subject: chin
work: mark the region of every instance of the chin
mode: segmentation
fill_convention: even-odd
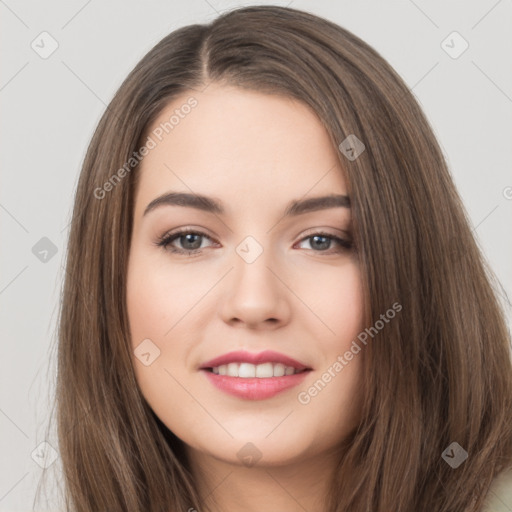
[[[234,438],[227,441],[214,443],[210,445],[197,447],[198,450],[228,464],[250,467],[281,466],[295,463],[306,456],[311,445],[301,434],[298,440],[289,435],[277,435],[265,433],[255,430],[251,434],[248,430],[239,433],[232,432]]]

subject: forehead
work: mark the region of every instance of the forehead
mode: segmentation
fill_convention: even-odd
[[[292,98],[279,95],[272,95],[214,84],[210,84],[204,92],[190,91],[173,100],[162,111],[147,132],[156,144],[141,161],[137,201],[147,203],[157,195],[170,190],[214,195],[231,203],[238,202],[241,206],[253,204],[259,207],[304,196],[336,193],[346,194],[346,186],[337,152],[320,120],[308,106]],[[137,204],[138,211],[146,205]]]

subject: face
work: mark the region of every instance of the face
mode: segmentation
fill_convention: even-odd
[[[357,256],[351,245],[351,211],[346,199],[347,187],[336,151],[317,116],[302,103],[286,97],[246,91],[210,83],[203,93],[189,92],[171,103],[148,130],[155,145],[142,160],[134,210],[134,221],[128,271],[127,300],[135,373],[142,393],[160,420],[194,452],[235,464],[245,464],[251,456],[261,464],[285,464],[333,450],[356,425],[360,413],[361,373],[364,350],[346,357],[362,327],[362,289]],[[161,124],[168,122],[177,109],[182,113],[171,129],[162,132]],[[192,108],[181,108],[192,95],[198,103]],[[330,201],[310,201],[330,195]]]

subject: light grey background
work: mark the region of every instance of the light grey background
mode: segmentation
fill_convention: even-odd
[[[64,0],[49,2],[0,0],[0,34],[3,53],[0,84],[2,155],[3,160],[0,195],[0,218],[2,238],[0,285],[0,323],[2,335],[0,414],[0,511],[31,511],[34,495],[43,470],[36,462],[45,452],[47,464],[57,445],[54,431],[47,433],[48,403],[55,377],[52,348],[54,342],[65,249],[74,191],[82,161],[95,125],[121,82],[141,57],[166,34],[183,25],[210,21],[220,12],[243,3],[211,0],[176,1]],[[336,22],[361,37],[385,57],[410,86],[434,128],[474,226],[475,233],[494,272],[509,296],[512,288],[510,223],[512,206],[511,145],[512,111],[511,20],[512,8],[510,0],[454,1],[450,2],[418,0],[366,1],[288,1],[276,3],[310,11]],[[33,246],[45,236],[57,247],[57,253],[43,262],[32,251]],[[444,49],[454,52],[461,48],[461,40],[452,35],[442,47],[442,42],[456,30],[470,46],[457,58],[452,58]],[[33,43],[40,52],[51,49],[49,36],[39,36],[45,30],[58,44],[57,50],[45,60],[31,47]],[[58,457],[45,473],[51,478],[60,470]],[[37,510],[57,510],[50,504],[37,506]],[[48,481],[50,498],[55,484]],[[39,444],[46,440],[54,448]]]

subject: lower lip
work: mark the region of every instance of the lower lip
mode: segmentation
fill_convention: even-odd
[[[219,389],[231,395],[248,400],[263,400],[274,396],[281,392],[296,386],[301,383],[310,372],[309,370],[288,376],[265,378],[242,378],[216,374],[210,371],[202,369],[201,372],[205,373],[210,382]]]

